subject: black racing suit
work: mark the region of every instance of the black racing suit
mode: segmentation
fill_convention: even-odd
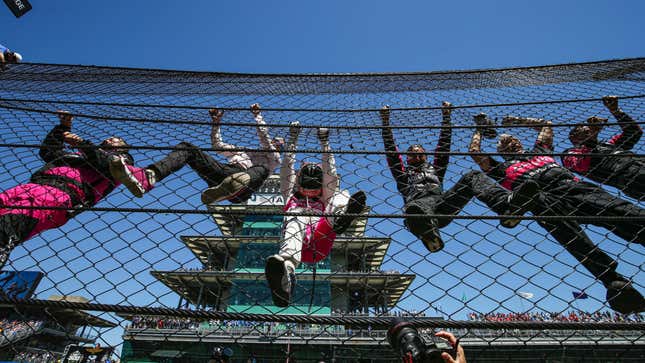
[[[404,199],[404,210],[406,214],[417,214],[422,213],[428,215],[440,214],[449,215],[457,215],[474,196],[498,214],[504,214],[508,207],[507,202],[508,192],[495,183],[486,175],[478,171],[471,171],[462,176],[453,187],[447,191],[443,191],[443,181],[449,161],[449,154],[435,154],[433,164],[425,163],[418,167],[404,167],[402,157],[397,148],[391,128],[383,128],[382,133],[386,154],[387,161],[399,191]],[[453,218],[408,217],[405,222],[410,231],[419,238],[429,228],[447,226]],[[449,152],[451,141],[451,128],[447,125],[441,129],[436,152]]]
[[[241,203],[249,199],[252,195],[266,180],[271,173],[265,165],[255,165],[247,169],[235,164],[226,164],[218,161],[194,145],[187,142],[182,142],[177,145],[178,150],[174,150],[165,157],[157,162],[148,166],[147,168],[154,170],[158,181],[178,170],[187,164],[211,187],[215,186],[222,182],[226,177],[239,172],[244,172],[250,175],[251,180],[247,188],[229,200],[234,203]]]
[[[645,198],[645,159],[639,157],[630,151],[641,138],[643,131],[627,113],[619,112],[617,119],[623,132],[604,142],[599,142],[595,140],[588,142],[581,146],[570,148],[564,151],[569,155],[562,156],[562,162],[565,167],[596,182],[615,187],[621,190],[627,195],[639,200]]]
[[[534,215],[621,216],[645,216],[644,210],[628,202],[613,196],[594,184],[579,181],[570,171],[555,162],[550,145],[545,145],[538,142],[530,152],[542,155],[534,156],[520,157],[500,163],[491,158],[492,168],[487,173],[508,190],[517,190],[526,180],[532,180],[540,186],[540,193],[532,211]],[[616,267],[618,263],[604,253],[590,240],[577,221],[571,220],[541,220],[537,222],[545,229],[583,265],[597,278],[607,284],[617,279]],[[627,221],[592,221],[588,223],[606,228],[627,241],[643,244],[645,240],[645,230],[641,226],[641,222]]]

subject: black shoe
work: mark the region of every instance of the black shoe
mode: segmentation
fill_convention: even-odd
[[[606,285],[607,289],[606,299],[612,309],[623,314],[638,313],[645,311],[645,300],[641,294],[632,286],[631,282],[620,280],[616,280]]]
[[[340,215],[336,216],[333,228],[336,234],[343,234],[351,225],[357,217],[355,216],[349,216],[346,214],[357,214],[363,212],[366,204],[366,194],[362,191],[358,191],[350,197],[348,204],[345,211]]]
[[[424,245],[428,250],[429,252],[434,253],[439,251],[444,248],[444,243],[442,239],[440,234],[439,229],[436,225],[436,219],[430,220],[435,223],[431,223],[420,238]]]
[[[274,255],[267,258],[265,269],[265,275],[272,293],[273,304],[280,307],[288,307],[296,284],[295,273],[286,266],[284,258],[279,255]]]
[[[420,239],[429,252],[434,253],[444,249],[444,243],[439,232],[437,219],[426,216],[427,217],[409,217],[405,219],[405,224],[411,232]],[[424,211],[419,207],[413,205],[405,209],[405,214],[424,214]]]
[[[245,190],[249,185],[251,181],[251,178],[249,174],[245,172],[238,172],[227,177],[219,184],[217,186],[206,189],[202,194],[201,199],[204,204],[210,204],[233,198],[239,193]]]
[[[539,185],[535,182],[530,180],[520,185],[519,189],[512,191],[508,197],[508,202],[509,208],[505,214],[509,215],[522,216],[528,211],[532,210],[535,205],[535,200],[539,190]],[[509,228],[513,228],[519,224],[522,221],[518,219],[506,219],[500,220],[500,224],[504,227]]]

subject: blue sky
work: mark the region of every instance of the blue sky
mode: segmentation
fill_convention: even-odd
[[[264,1],[217,2],[197,1],[188,7],[176,1],[70,1],[60,2],[31,0],[34,10],[18,20],[8,10],[0,6],[0,43],[23,54],[25,61],[33,62],[255,73],[398,72],[507,67],[638,57],[645,55],[643,43],[645,3],[637,1],[537,2],[526,4],[515,1],[483,2],[448,2],[412,1],[399,4],[383,1],[283,1],[275,4]],[[204,216],[132,215],[83,214],[58,231],[51,231],[28,242],[11,256],[16,268],[28,268],[46,260],[39,268],[47,272],[40,298],[53,293],[84,294],[102,302],[131,304],[160,302],[172,306],[177,300],[157,285],[151,285],[148,269],[173,269],[179,266],[196,267],[194,259],[177,240],[178,231],[187,234],[217,234],[217,229]],[[591,287],[592,296],[602,300],[605,292],[587,276],[573,271],[576,262],[558,246],[540,236],[541,229],[533,222],[526,237],[536,242],[534,261],[541,261],[549,273],[538,276],[525,286],[524,274],[536,273],[531,266],[518,264],[512,274],[503,266],[526,252],[526,246],[507,246],[517,231],[493,230],[475,245],[465,242],[448,244],[444,255],[427,256],[408,232],[400,230],[400,225],[376,224],[367,232],[372,236],[392,233],[396,240],[384,267],[419,273],[416,284],[425,286],[405,302],[404,308],[423,310],[429,300],[459,320],[470,310],[498,308],[496,301],[503,300],[507,309],[525,309],[513,290],[522,289],[537,293],[540,309],[562,310],[569,305],[572,286]],[[190,208],[203,208],[198,201],[202,185],[186,170],[142,200],[131,201],[122,188],[99,206]],[[643,274],[639,249],[609,240],[601,247],[630,261],[621,267],[628,276]],[[464,233],[462,240],[479,239],[481,228],[495,229],[496,221],[480,222],[474,228],[466,221],[458,221],[446,229],[444,234]],[[142,136],[139,143],[171,145],[185,137],[209,133],[206,127],[190,127],[169,139],[163,134]],[[3,141],[37,143],[55,120],[43,118],[28,133],[5,135]],[[384,178],[363,181],[362,186],[376,196],[381,181],[394,188],[387,170],[378,171]],[[86,120],[76,124],[85,135],[107,136],[109,131]],[[4,190],[28,178],[28,169],[19,169],[1,184]],[[394,195],[391,204],[376,210],[379,214],[397,212],[401,199]],[[160,247],[164,252],[151,259],[137,260],[134,255]],[[191,197],[187,200],[164,199],[175,187]],[[599,300],[579,302],[585,310],[599,309]],[[424,280],[448,269],[455,275],[439,280]],[[589,234],[597,241],[608,237],[603,230],[594,230]],[[27,168],[37,168],[41,162],[35,157],[27,158]],[[486,262],[486,276],[476,273],[475,264]],[[461,133],[455,142],[462,151],[468,136]],[[385,166],[382,158],[372,155],[365,160]],[[365,140],[360,146],[369,149],[378,148],[378,138],[375,144]],[[462,157],[454,160],[465,169],[473,166]],[[461,168],[449,171],[448,188]],[[459,300],[464,295],[474,301],[465,307]],[[443,95],[427,95],[436,106]],[[558,267],[566,268],[567,276],[555,276]],[[492,275],[505,286],[489,285]],[[402,146],[414,140],[397,135]],[[112,331],[108,340],[114,343],[120,332]],[[133,135],[144,135],[144,130],[133,126]],[[483,213],[476,205],[464,213]],[[67,266],[65,260],[77,257],[74,266]],[[584,114],[573,106],[568,115]],[[375,98],[369,106],[378,107],[382,100]],[[488,286],[484,294],[477,293],[480,286]],[[143,162],[148,160],[140,152],[136,156]],[[123,269],[114,269],[114,263],[123,263]],[[131,231],[129,236],[118,235],[119,231]],[[206,135],[200,145],[209,147]],[[469,117],[468,112],[460,111],[461,118]],[[450,297],[441,296],[443,291],[450,291]],[[454,287],[462,279],[468,283]],[[358,100],[363,109],[366,100]],[[641,104],[633,101],[633,110]],[[559,262],[548,265],[554,257]],[[49,247],[46,241],[57,241]],[[152,152],[147,158],[160,155]]]
[[[69,1],[59,2],[32,0],[33,11],[16,20],[7,8],[0,11],[0,43],[23,53],[26,60],[37,62],[259,73],[430,71],[548,64],[643,56],[643,16],[645,8],[643,1],[558,1],[550,0],[535,2],[501,1],[407,1],[394,4],[390,1],[238,1],[234,2],[214,1]]]

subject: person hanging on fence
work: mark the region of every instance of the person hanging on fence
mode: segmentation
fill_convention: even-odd
[[[296,283],[295,270],[301,262],[316,263],[325,258],[330,252],[336,236],[345,232],[357,217],[352,215],[360,213],[365,209],[366,197],[364,191],[358,191],[350,197],[348,191],[339,189],[339,178],[336,172],[334,155],[330,152],[329,129],[319,128],[317,134],[322,147],[322,164],[304,163],[298,171],[295,170],[295,151],[301,127],[295,121],[290,128],[290,133],[281,170],[281,193],[285,201],[285,212],[309,214],[301,216],[285,216],[279,253],[269,257],[266,262],[265,273],[271,291],[274,304],[280,307],[289,306]],[[333,217],[322,217],[315,215],[320,213],[333,214]]]
[[[270,138],[266,124],[261,114],[259,104],[255,104],[250,107],[257,124],[257,129],[261,148],[265,151],[246,152],[238,149],[234,146],[223,142],[220,131],[220,124],[224,111],[216,109],[208,110],[212,120],[212,146],[228,159],[228,164],[221,163],[191,143],[185,142],[178,144],[176,149],[162,159],[146,168],[147,183],[153,185],[180,169],[185,165],[189,165],[209,186],[202,194],[202,203],[210,204],[225,200],[235,203],[244,203],[258,189],[281,163],[280,151],[284,142],[281,138]],[[110,165],[111,170],[116,179],[125,185],[132,194],[141,198],[147,190],[137,177],[129,171],[127,160],[120,158],[114,158]]]
[[[19,63],[22,61],[22,57],[19,53],[11,51],[11,50],[1,44],[0,45],[0,71],[5,69],[6,65],[6,64],[15,63]]]
[[[596,185],[581,181],[568,170],[558,164],[552,156],[553,134],[551,122],[546,120],[508,116],[503,119],[502,125],[528,125],[539,131],[535,145],[530,153],[535,155],[526,155],[520,140],[508,134],[500,135],[497,146],[497,152],[504,153],[504,162],[499,162],[488,155],[478,155],[481,151],[481,134],[474,133],[469,149],[474,160],[480,168],[507,189],[515,192],[520,190],[537,188],[539,192],[533,199],[530,210],[535,216],[578,216],[643,217],[645,213],[642,209],[626,201],[613,196]],[[611,308],[622,313],[640,312],[645,310],[645,299],[633,286],[631,282],[616,271],[618,263],[598,248],[590,239],[575,219],[538,219],[538,224],[544,228],[594,276],[603,283],[607,290],[606,298]],[[609,221],[598,219],[585,222],[606,228],[626,241],[643,245],[645,241],[645,229],[640,221],[618,219]]]
[[[474,196],[498,214],[523,214],[526,209],[526,205],[531,199],[529,190],[522,194],[512,194],[500,187],[481,171],[471,171],[462,176],[453,187],[444,192],[443,181],[449,162],[449,153],[451,146],[451,115],[452,105],[448,102],[442,102],[442,126],[433,163],[428,162],[422,145],[416,144],[409,147],[407,151],[407,165],[404,165],[402,157],[398,150],[390,125],[390,106],[383,107],[380,112],[383,127],[382,134],[388,165],[396,183],[397,188],[404,200],[404,211],[406,215],[417,215],[406,217],[404,222],[409,231],[419,238],[430,252],[437,252],[445,246],[438,229],[448,226],[452,218],[438,218],[431,216],[436,214],[457,215]],[[511,228],[518,224],[518,220],[506,219],[501,222],[504,227]]]
[[[595,116],[589,117],[586,124],[577,125],[569,132],[569,139],[574,146],[564,151],[567,155],[562,156],[562,162],[565,167],[596,182],[615,187],[621,190],[627,195],[641,201],[645,195],[645,159],[637,157],[631,150],[638,142],[643,134],[641,127],[627,114],[621,110],[616,96],[606,96],[602,98],[604,104],[617,121],[623,132],[603,142],[598,141],[598,135],[608,119]]]
[[[98,148],[92,143],[71,132],[73,118],[70,113],[63,111],[57,112],[60,123],[47,134],[40,148],[39,155],[46,164],[32,175],[29,183],[20,185],[0,193],[0,204],[4,205],[0,211],[0,270],[6,262],[12,250],[19,244],[44,231],[62,226],[72,217],[81,211],[70,208],[92,206],[109,194],[119,183],[111,177],[109,169],[109,158],[114,155],[127,160],[130,173],[141,180],[142,185],[147,189],[152,187],[145,182],[144,170],[133,166],[134,160],[127,150],[128,146],[122,138],[114,136],[103,141]],[[78,152],[69,152],[64,149],[65,144],[78,148]]]

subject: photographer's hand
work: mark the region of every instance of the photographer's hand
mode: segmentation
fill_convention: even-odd
[[[445,363],[466,363],[465,353],[461,345],[459,345],[456,337],[451,333],[444,331],[440,331],[436,333],[435,332],[435,336],[440,337],[447,340],[454,349],[456,346],[456,356],[454,359],[449,353],[442,353],[442,358]]]

